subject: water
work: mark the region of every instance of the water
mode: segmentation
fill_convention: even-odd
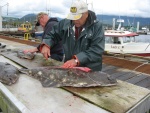
[[[150,44],[150,35],[138,35],[140,36],[136,36],[135,40],[138,42],[149,42]]]

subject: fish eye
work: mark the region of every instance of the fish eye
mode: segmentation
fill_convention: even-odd
[[[42,75],[42,72],[40,71],[36,74],[41,75]]]
[[[32,74],[32,72],[33,71],[29,70],[29,74]]]

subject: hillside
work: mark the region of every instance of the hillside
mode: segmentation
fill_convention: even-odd
[[[119,19],[123,19],[125,21],[124,24],[126,26],[136,26],[138,21],[140,24],[140,26],[149,26],[150,24],[150,18],[135,17],[120,16],[120,18],[119,16],[111,15],[97,15],[97,18],[102,22],[105,24],[111,24],[112,25],[113,18],[117,19],[121,18]]]
[[[140,26],[146,26],[150,27],[150,18],[134,17],[120,16],[121,19],[124,19],[125,23],[124,21],[124,26],[135,26],[136,28],[137,22],[140,22]],[[28,21],[32,23],[34,23],[34,22],[36,19],[36,14],[28,14],[26,15],[21,18],[5,17],[3,17],[3,21],[11,21],[9,20],[13,21],[17,21],[22,22]],[[118,19],[119,19],[119,16],[111,15],[97,15],[97,19],[104,23],[105,24],[113,25],[112,24],[112,22],[113,18]],[[57,17],[59,21],[63,18],[61,18]]]
[[[19,19],[20,22],[23,22],[28,21],[32,23],[36,20],[36,14],[28,14]]]

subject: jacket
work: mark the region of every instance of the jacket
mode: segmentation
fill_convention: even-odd
[[[42,41],[45,37],[46,35],[47,37],[47,33],[51,31],[53,26],[57,23],[58,23],[58,22],[57,18],[50,18],[46,24],[44,28],[44,31],[42,37]],[[60,41],[57,43],[53,45],[55,46],[51,47],[51,52],[50,50],[51,54],[51,55],[56,54],[62,55],[63,57],[63,51],[62,42]],[[40,45],[37,47],[39,51],[40,48]]]
[[[104,39],[104,30],[102,24],[97,19],[96,21],[96,16],[94,12],[90,11],[89,10],[89,15],[87,20],[82,30],[78,39],[76,41],[75,36],[74,28],[75,30],[75,28],[71,20],[65,19],[61,20],[58,24],[53,27],[52,31],[47,34],[48,35],[43,38],[43,43],[44,43],[51,47],[55,45],[54,44],[59,42],[61,39],[62,41],[65,57],[65,61],[72,59],[75,55],[78,60],[81,67],[88,67],[94,71],[101,71],[102,67],[102,55],[104,51],[105,40]]]

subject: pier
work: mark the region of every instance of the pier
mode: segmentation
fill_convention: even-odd
[[[43,88],[40,83],[36,80],[24,74],[21,74],[18,82],[12,86],[8,86],[0,83],[0,107],[2,111],[7,113],[8,111],[22,113],[47,113],[48,110],[51,113],[111,113],[109,112],[118,113],[149,113],[150,111],[150,65],[148,59],[144,62],[137,61],[126,59],[123,57],[117,57],[109,55],[103,55],[103,66],[102,71],[117,79],[118,83],[116,86],[106,87],[79,88],[70,87],[54,88]],[[5,54],[1,53],[0,58],[0,62],[8,62],[20,68],[24,67],[28,68],[41,66],[42,59],[29,61],[22,59],[17,58],[11,54]],[[7,36],[0,35],[0,42],[12,47],[19,48],[31,48],[39,44],[39,42],[28,40],[23,40],[18,38],[14,38]]]

